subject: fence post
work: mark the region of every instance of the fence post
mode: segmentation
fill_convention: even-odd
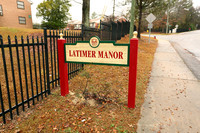
[[[112,23],[110,23],[109,32],[109,36],[110,38],[108,39],[112,40],[112,29],[113,31],[112,27]]]
[[[122,32],[121,37],[124,37],[124,21],[122,19]]]
[[[60,78],[60,82],[61,96],[67,96],[65,95],[69,94],[68,78],[68,65],[69,64],[65,63],[65,56],[64,47],[64,43],[66,43],[66,40],[62,38],[62,34],[60,34],[60,39],[57,40],[58,51],[58,55],[59,69]]]
[[[100,24],[99,28],[100,34],[100,39],[103,40],[102,35],[102,20],[100,18]]]
[[[47,36],[47,30],[48,29],[44,28],[44,36],[45,50],[45,55],[46,69],[47,83],[48,94],[52,93],[50,91],[50,87],[49,74],[49,67],[48,54],[48,49]]]
[[[83,25],[81,25],[81,34],[82,40],[80,41],[84,41],[84,35],[83,37],[84,33]],[[82,71],[84,68],[84,64],[82,64]]]
[[[128,35],[130,31],[130,22],[128,20],[127,32]]]
[[[129,34],[128,33],[128,21],[126,21],[125,24],[125,35]]]
[[[1,108],[2,112],[1,112],[3,117],[3,121],[5,125],[6,123],[5,112],[4,107],[3,98],[2,94],[1,83],[0,84],[0,98]]]
[[[84,41],[84,28],[83,30],[84,26],[82,23],[81,28],[81,33],[82,41]]]
[[[129,62],[129,83],[128,98],[128,107],[131,108],[135,108],[135,102],[136,90],[136,86],[137,70],[137,62],[138,46],[138,40],[136,36],[137,36],[137,33],[134,33],[134,35],[135,37],[130,40],[130,52],[129,59],[130,57]]]

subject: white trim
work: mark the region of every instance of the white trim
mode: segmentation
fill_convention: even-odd
[[[34,3],[30,0],[26,0],[31,4],[32,4]]]

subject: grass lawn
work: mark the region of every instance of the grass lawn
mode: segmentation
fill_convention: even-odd
[[[4,41],[8,41],[7,40],[8,35],[10,35],[11,39],[14,40],[15,34],[19,40],[21,37],[22,36],[26,37],[27,35],[31,36],[32,35],[36,35],[41,36],[42,33],[43,35],[43,30],[41,29],[33,29],[17,28],[12,28],[4,27],[0,27],[0,36],[1,34],[4,40]]]
[[[93,65],[85,65],[85,69],[79,73],[76,77],[70,80],[69,85],[70,90],[70,94],[65,97],[60,96],[60,89],[58,88],[52,90],[52,94],[29,109],[25,112],[21,113],[20,116],[15,116],[14,120],[7,120],[8,124],[4,125],[5,124],[0,125],[0,132],[62,132],[135,132],[137,127],[137,123],[140,118],[140,113],[141,107],[144,101],[144,96],[148,84],[154,55],[157,45],[157,40],[152,39],[150,45],[148,42],[148,37],[143,37],[139,40],[138,61],[137,90],[136,95],[136,109],[129,109],[127,106],[128,84],[128,67],[107,66]],[[128,43],[128,35],[126,37],[116,43]]]

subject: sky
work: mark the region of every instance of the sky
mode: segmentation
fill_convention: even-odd
[[[113,13],[113,0],[90,0],[90,14],[93,14],[91,13],[96,12],[98,14],[102,14],[105,6],[106,10],[105,15],[109,16],[110,15]],[[70,12],[72,20],[82,20],[82,5],[79,3],[82,3],[82,0],[70,0],[71,2]],[[43,18],[41,18],[36,17],[37,8],[36,10],[37,5],[43,1],[44,0],[31,0],[33,3],[31,7],[32,9],[32,15],[33,23],[41,23],[42,19]],[[116,9],[115,14],[119,15],[127,8],[117,6]],[[200,6],[200,0],[193,0],[194,7]],[[120,2],[122,2],[122,4],[124,0],[116,0],[116,4]]]
[[[90,14],[93,14],[91,13],[96,12],[98,14],[102,14],[104,7],[105,5],[107,8],[105,14],[106,15],[111,15],[113,12],[113,0],[90,0]],[[72,6],[70,7],[70,11],[69,11],[71,15],[72,20],[80,20],[81,22],[82,18],[82,5],[79,3],[82,3],[82,0],[69,0],[72,2],[70,2]],[[31,7],[32,9],[32,15],[33,23],[41,23],[42,19],[37,17],[36,16],[37,9],[36,9],[38,4],[42,2],[44,0],[32,0],[33,3]],[[116,9],[115,13],[118,14],[122,11],[119,7],[116,7]],[[122,0],[116,0],[116,4],[121,1],[124,1]]]

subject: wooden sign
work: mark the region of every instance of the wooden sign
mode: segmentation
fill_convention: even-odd
[[[93,37],[89,40],[91,41],[78,41],[75,43],[74,44],[70,43],[65,43],[65,62],[68,63],[75,63],[92,64],[105,65],[124,66],[129,66],[129,49],[130,45],[128,44],[115,44],[115,42],[113,41],[100,41],[100,39],[96,36]]]

